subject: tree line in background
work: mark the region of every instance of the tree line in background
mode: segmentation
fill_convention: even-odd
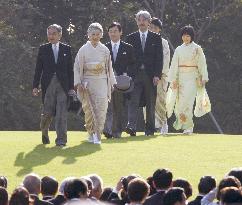
[[[103,44],[108,41],[107,28],[112,21],[117,21],[122,24],[124,37],[129,33],[138,30],[133,15],[140,9],[148,10],[152,15],[161,19],[163,23],[162,35],[169,41],[172,55],[175,48],[181,44],[179,33],[181,27],[188,24],[193,25],[196,31],[196,41],[203,47],[207,60],[210,81],[207,86],[208,91],[212,105],[212,112],[225,133],[237,134],[242,132],[242,86],[241,63],[242,57],[241,53],[242,37],[242,0],[236,0],[0,0],[0,68],[1,72],[0,79],[0,90],[1,94],[0,101],[0,130],[38,130],[41,104],[40,98],[35,98],[31,96],[32,82],[35,66],[36,57],[39,45],[46,42],[46,29],[48,25],[55,23],[60,24],[63,28],[63,36],[62,40],[73,47],[73,58],[82,44],[87,40],[86,31],[89,24],[96,21],[102,24],[104,28]],[[217,129],[208,115],[195,121],[195,132],[216,133]],[[78,130],[83,129],[83,115],[79,116],[69,113],[68,130]],[[142,120],[140,120],[140,127],[142,127]]]

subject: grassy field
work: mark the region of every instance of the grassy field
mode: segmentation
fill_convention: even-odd
[[[164,137],[158,135],[151,137],[147,137],[142,135],[131,138],[126,136],[120,139],[110,140],[103,139],[101,146],[87,143],[86,141],[86,133],[82,132],[68,132],[68,146],[62,149],[54,146],[55,132],[50,132],[51,144],[46,146],[41,144],[40,132],[0,132],[0,173],[8,177],[9,183],[9,191],[12,192],[13,188],[20,184],[23,177],[26,173],[34,172],[42,176],[51,175],[60,180],[68,176],[80,176],[95,173],[99,174],[104,180],[104,186],[114,186],[120,177],[132,173],[136,173],[146,178],[151,175],[156,168],[170,168],[173,172],[175,178],[180,177],[186,178],[192,183],[194,190],[194,196],[197,191],[197,184],[200,177],[204,175],[213,175],[219,180],[233,167],[242,166],[242,136],[228,135],[219,135],[197,134],[186,136],[179,134],[170,134]]]

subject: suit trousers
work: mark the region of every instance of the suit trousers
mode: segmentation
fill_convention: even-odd
[[[62,87],[59,81],[56,76],[55,74],[52,78],[50,83],[46,91],[41,119],[41,126],[42,134],[44,134],[48,133],[48,130],[51,122],[51,118],[55,117],[55,128],[57,135],[57,137],[55,141],[56,144],[66,144],[67,140],[67,96]]]
[[[155,131],[155,112],[156,92],[156,88],[153,84],[153,79],[149,76],[146,74],[145,70],[140,70],[136,76],[134,80],[134,89],[130,95],[130,100],[128,106],[128,123],[127,127],[131,128],[132,130],[136,131],[137,118],[138,114],[138,109],[141,101],[145,101],[146,109],[146,114],[145,133],[148,134],[153,134]]]
[[[123,130],[122,126],[122,122],[123,118],[122,117],[124,109],[124,98],[123,93],[117,92],[119,91],[114,91],[112,94],[111,102],[109,103],[107,112],[105,124],[104,128],[104,132],[108,133],[115,137],[121,137],[122,130]]]

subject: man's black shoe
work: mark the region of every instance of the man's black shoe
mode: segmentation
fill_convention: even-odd
[[[152,132],[146,132],[145,135],[148,136],[154,136],[154,133]]]
[[[42,143],[45,144],[50,144],[50,141],[48,136],[46,136],[42,135]]]
[[[110,134],[106,132],[103,132],[104,136],[108,139],[111,139],[113,136]]]
[[[125,132],[131,136],[136,136],[136,132],[130,128],[128,127],[126,127]]]
[[[56,146],[61,148],[66,146],[66,144],[56,144]]]

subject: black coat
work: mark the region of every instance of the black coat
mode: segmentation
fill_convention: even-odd
[[[44,96],[54,74],[55,73],[63,89],[67,94],[69,90],[74,88],[74,78],[73,67],[71,51],[71,47],[68,45],[61,43],[59,45],[58,59],[57,64],[55,63],[54,56],[51,43],[46,43],[48,44],[41,45],[39,49],[36,65],[34,78],[33,83],[33,88],[38,88],[41,81],[42,97],[43,101],[44,100]]]
[[[34,200],[34,205],[54,205],[50,202],[46,201],[39,199],[40,198],[36,195],[32,194],[30,194],[30,198]]]
[[[115,70],[117,75],[123,75],[121,74],[125,73],[129,74],[127,75],[132,77],[133,75],[134,63],[135,65],[134,51],[133,46],[123,41],[120,41],[120,43],[116,59],[116,61],[114,62],[111,42],[106,43],[106,45],[108,48],[110,52],[112,61],[113,70]]]
[[[159,77],[160,77],[162,73],[163,63],[163,50],[162,41],[159,34],[154,33],[149,31],[148,32],[146,40],[144,52],[143,52],[141,44],[140,34],[138,30],[137,32],[132,33],[127,36],[126,42],[130,44],[134,47],[135,58],[136,60],[134,72],[134,76],[137,74],[142,64],[144,65],[146,73],[153,79],[154,76]]]
[[[204,196],[197,196],[194,200],[189,202],[188,205],[201,205],[201,201],[203,197]]]
[[[54,205],[63,205],[66,201],[65,197],[63,196],[65,195],[59,195],[61,194],[57,195],[54,199],[49,200],[49,202],[50,202]]]
[[[166,191],[160,191],[155,194],[146,199],[145,203],[143,204],[146,205],[163,205],[163,200],[165,192]]]

